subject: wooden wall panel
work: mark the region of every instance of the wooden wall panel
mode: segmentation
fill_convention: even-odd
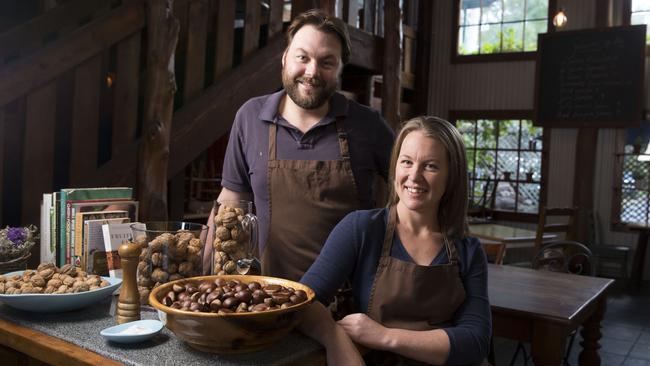
[[[25,136],[29,136],[29,142],[25,144],[23,153],[22,212],[22,224],[39,224],[39,211],[42,194],[53,190],[54,169],[53,168],[56,109],[56,85],[53,81],[36,90],[27,97],[25,128]]]
[[[225,72],[231,69],[233,60],[234,25],[235,11],[235,1],[224,1],[222,0],[217,2],[217,19],[215,23],[216,29],[215,55],[214,74],[214,80],[218,79]]]
[[[5,175],[4,166],[5,166],[4,161],[5,157],[4,150],[4,146],[0,146],[0,227],[4,227],[3,222],[3,212],[2,197],[2,193],[4,192],[3,188],[4,184],[3,183],[3,179]],[[4,110],[0,108],[0,143],[4,144],[3,140],[5,136],[5,127]]]
[[[75,70],[74,76],[73,114],[71,126],[70,167],[69,178],[70,186],[77,186],[84,182],[87,176],[94,173],[97,166],[97,152],[98,148],[100,85],[104,80],[101,70],[101,56],[95,56],[82,64]]]
[[[260,17],[260,3],[256,0],[246,0],[245,20],[244,29],[244,36],[243,53],[242,57],[245,59],[247,57],[259,47]]]
[[[113,107],[112,140],[113,152],[117,151],[125,145],[133,141],[136,137],[138,118],[138,99],[140,72],[141,32],[139,31],[121,41],[116,47],[117,55],[115,78],[113,86],[114,90]]]
[[[205,74],[205,65],[206,41],[208,18],[208,0],[192,0],[189,5],[189,18],[193,20],[188,23],[187,38],[187,46],[185,60],[185,77],[183,91],[183,99],[185,102],[198,95],[203,89]]]
[[[269,38],[271,38],[277,34],[282,32],[283,28],[282,16],[283,14],[283,0],[270,0],[269,3],[270,3],[269,26],[268,30]]]

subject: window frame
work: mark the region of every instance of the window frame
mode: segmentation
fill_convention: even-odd
[[[623,16],[622,23],[623,26],[629,26],[631,25],[632,5],[632,0],[623,0],[622,8],[623,6],[622,12]],[[646,55],[650,55],[650,44],[646,44]],[[650,27],[650,24],[647,24],[647,27]]]
[[[456,127],[458,120],[476,120],[480,119],[495,120],[529,120],[534,122],[534,110],[453,110],[449,112],[449,121]],[[550,136],[549,132],[550,128],[539,126],[543,128],[542,137],[541,161],[540,178],[539,182],[540,186],[540,190],[538,206],[542,207],[546,205],[547,197],[548,163]],[[538,214],[534,213],[517,212],[494,209],[492,212],[492,217],[497,220],[528,222],[536,223],[538,220]]]
[[[453,0],[452,29],[453,41],[451,45],[451,64],[462,63],[491,62],[524,61],[537,59],[537,51],[507,52],[494,53],[490,54],[464,55],[458,54],[459,29],[460,9],[460,4],[461,0]],[[557,0],[548,0],[547,32],[554,32],[555,28],[552,23],[552,15],[556,14],[557,6]]]

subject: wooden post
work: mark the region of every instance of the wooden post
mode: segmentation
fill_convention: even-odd
[[[430,114],[429,105],[431,98],[431,89],[430,85],[432,60],[433,58],[432,52],[434,15],[434,4],[429,1],[419,1],[417,31],[415,73],[415,90],[417,91],[415,99],[415,115]]]
[[[166,220],[168,216],[167,209],[167,175],[169,156],[169,147],[173,107],[173,100],[176,89],[174,70],[174,53],[178,39],[179,23],[173,16],[173,0],[147,0],[147,38],[148,50],[147,69],[144,102],[144,112],[143,131],[138,155],[137,190],[140,203],[140,215],[142,220]]]
[[[384,55],[383,72],[382,95],[382,114],[389,124],[395,129],[401,121],[400,113],[401,95],[401,61],[402,49],[401,45],[402,35],[402,28],[401,11],[398,0],[385,0],[384,5]]]

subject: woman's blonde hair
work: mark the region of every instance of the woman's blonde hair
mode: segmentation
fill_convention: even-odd
[[[433,116],[420,116],[404,122],[398,135],[392,150],[389,171],[390,193],[388,201],[388,206],[396,205],[399,200],[395,187],[395,177],[396,167],[402,144],[406,136],[413,131],[421,131],[425,136],[436,139],[443,145],[447,152],[449,172],[445,191],[441,199],[438,211],[438,218],[441,231],[451,238],[456,239],[465,237],[468,233],[467,217],[468,197],[468,182],[466,153],[462,137],[458,130],[448,121]]]

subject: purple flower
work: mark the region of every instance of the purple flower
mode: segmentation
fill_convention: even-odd
[[[18,246],[22,245],[25,239],[25,233],[23,229],[24,228],[15,227],[17,228],[8,228],[7,234],[7,238],[12,242],[14,246],[18,247]]]

